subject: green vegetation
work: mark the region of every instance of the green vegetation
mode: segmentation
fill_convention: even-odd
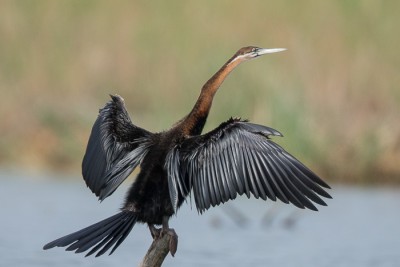
[[[267,56],[239,67],[228,79],[217,94],[207,127],[211,129],[231,116],[241,116],[280,130],[286,138],[276,140],[330,181],[367,183],[400,182],[400,37],[398,33],[400,1],[237,1],[201,1],[195,2],[169,1],[35,1],[14,1],[2,1],[0,12],[0,116],[0,166],[12,165],[30,169],[53,169],[78,172],[90,130],[99,109],[108,99],[108,93],[118,93],[124,97],[134,122],[141,126],[154,131],[164,130],[189,111],[195,100],[203,83],[239,48],[246,45],[257,45],[263,47],[287,47],[288,51]]]

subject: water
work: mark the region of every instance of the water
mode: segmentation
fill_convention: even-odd
[[[200,216],[188,202],[169,223],[179,234],[178,252],[175,257],[167,256],[163,266],[297,266],[325,266],[329,267],[350,266],[400,266],[400,189],[378,188],[378,189],[335,186],[330,192],[335,199],[328,201],[328,207],[321,207],[319,212],[301,210],[287,205],[251,199],[240,199],[211,210]],[[78,177],[67,180],[59,181],[46,177],[32,179],[21,175],[6,175],[0,175],[0,200],[1,206],[0,229],[0,266],[137,266],[150,245],[151,237],[148,229],[143,225],[136,225],[130,235],[112,256],[91,257],[85,258],[83,254],[74,254],[59,247],[44,252],[41,247],[49,241],[82,228],[116,213],[121,204],[126,187],[120,189],[100,204]]]

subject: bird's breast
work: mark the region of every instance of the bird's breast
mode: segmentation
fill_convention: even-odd
[[[141,166],[141,170],[128,192],[126,197],[125,208],[134,207],[138,214],[138,220],[142,222],[153,224],[161,224],[164,216],[173,216],[173,209],[169,195],[169,191],[167,174],[164,168],[165,156],[167,151],[158,147],[150,150],[143,160]]]

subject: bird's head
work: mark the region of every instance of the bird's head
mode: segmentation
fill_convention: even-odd
[[[242,48],[238,50],[234,56],[232,61],[234,61],[239,60],[240,62],[252,59],[260,56],[266,54],[280,52],[286,50],[285,48],[273,48],[269,49],[261,48],[253,46],[248,46]]]

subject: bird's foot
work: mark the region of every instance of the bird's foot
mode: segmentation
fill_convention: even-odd
[[[178,236],[175,231],[174,229],[170,228],[164,229],[166,228],[162,228],[160,237],[163,237],[164,235],[168,235],[170,236],[169,243],[169,250],[172,256],[174,256],[177,250],[178,242]]]
[[[165,235],[169,235],[170,236],[169,243],[169,250],[172,256],[174,256],[177,250],[178,242],[178,236],[175,231],[174,229],[165,227],[163,225],[163,227],[159,229],[154,226],[149,224],[149,227],[153,240],[164,237]]]
[[[156,228],[154,225],[150,225],[149,223],[149,228],[154,241],[156,239],[160,237],[161,237],[161,231],[162,233],[161,229]]]

